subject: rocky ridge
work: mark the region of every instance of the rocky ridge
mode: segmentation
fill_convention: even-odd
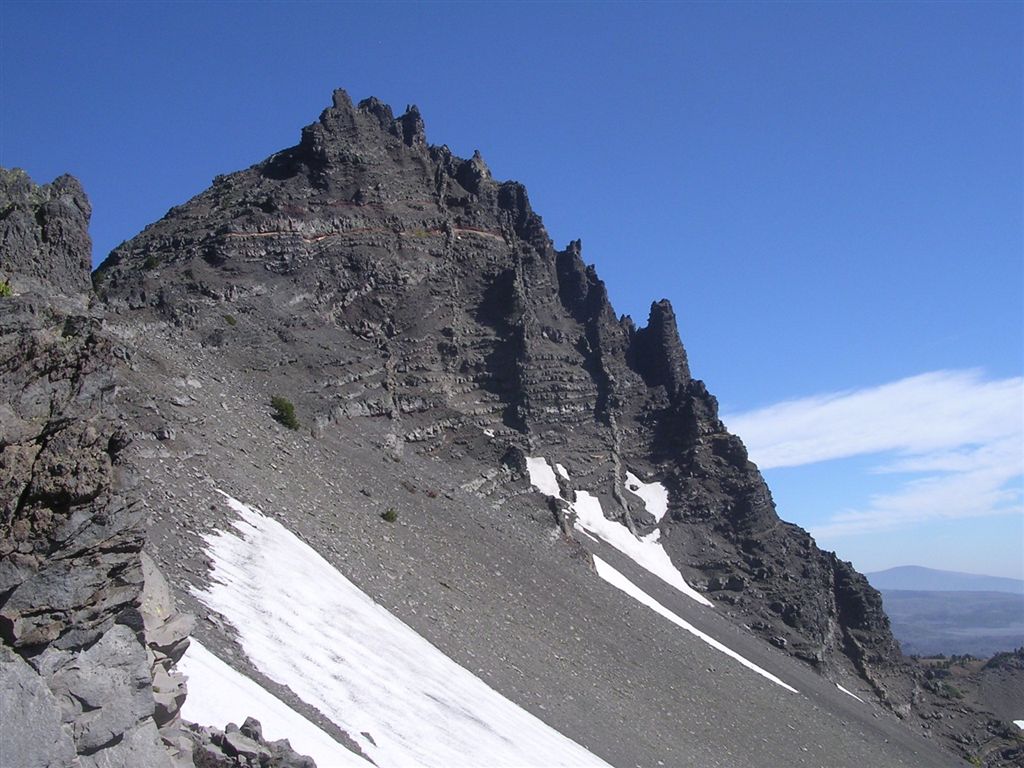
[[[0,327],[2,371],[0,394],[0,602],[0,675],[4,691],[3,744],[5,755],[31,755],[33,765],[127,766],[139,764],[166,766],[191,764],[189,743],[181,738],[177,713],[184,695],[182,681],[169,670],[187,645],[188,621],[176,615],[169,592],[154,571],[143,567],[145,522],[140,505],[127,496],[119,458],[132,436],[116,415],[117,371],[123,351],[103,333],[101,313],[91,304],[89,204],[77,181],[66,176],[39,188],[18,171],[0,173],[4,278],[14,294],[3,299]]]
[[[960,751],[1000,765],[999,741],[972,710],[956,713],[905,666],[876,593],[850,565],[820,551],[804,531],[777,519],[769,491],[739,441],[718,421],[716,401],[689,369],[671,305],[657,301],[644,328],[614,314],[596,270],[584,264],[579,241],[555,250],[520,184],[495,181],[478,153],[467,161],[429,143],[415,107],[398,117],[374,98],[355,105],[341,91],[297,146],[227,177],[117,249],[94,276],[101,303],[81,290],[72,243],[87,244],[88,204],[72,179],[37,189],[21,175],[7,175],[1,277],[10,279],[16,294],[4,300],[4,431],[0,438],[5,499],[0,608],[5,671],[55,738],[52,764],[125,765],[133,749],[154,749],[152,765],[186,760],[194,740],[196,765],[290,765],[300,757],[269,749],[253,723],[221,733],[179,728],[182,689],[172,670],[190,628],[158,577],[163,569],[178,602],[199,616],[202,639],[231,653],[231,638],[191,595],[207,570],[199,534],[227,524],[209,498],[221,486],[263,500],[412,626],[469,668],[487,664],[457,638],[515,613],[519,626],[570,611],[556,589],[507,595],[501,606],[485,598],[494,585],[473,562],[529,563],[552,586],[590,557],[579,541],[542,557],[532,550],[554,523],[572,532],[565,505],[540,502],[525,479],[525,455],[544,455],[570,468],[565,496],[586,488],[600,495],[606,511],[640,534],[656,526],[624,479],[625,469],[664,483],[670,491],[670,512],[657,526],[678,569],[748,630],[830,676],[856,675],[908,722],[957,737]],[[271,393],[293,399],[304,428],[297,434],[272,424],[266,405]],[[500,633],[489,642],[497,661],[548,664]],[[453,502],[500,521],[493,542],[450,513]],[[98,672],[69,679],[59,670],[125,668],[119,690],[94,690]],[[405,507],[399,527],[380,540],[378,511]],[[68,600],[59,581],[71,571],[82,584]],[[447,602],[452,612],[426,619],[418,608]],[[574,714],[547,701],[548,717],[572,723]],[[531,691],[510,677],[501,686],[527,700]],[[341,494],[353,482],[365,492],[354,503]],[[638,745],[649,734],[637,724]]]
[[[580,241],[556,251],[520,183],[495,181],[478,153],[467,161],[428,143],[416,108],[399,117],[373,98],[354,106],[340,90],[319,121],[303,130],[301,143],[246,171],[218,178],[212,187],[115,251],[96,273],[97,286],[109,307],[155,317],[200,334],[202,343],[248,365],[254,338],[279,337],[282,351],[266,349],[270,377],[305,368],[314,394],[285,387],[318,430],[354,417],[383,416],[392,424],[396,453],[407,447],[461,459],[460,439],[478,442],[482,428],[497,434],[485,449],[498,460],[508,448],[595,457],[579,482],[602,489],[616,515],[638,532],[651,529],[638,498],[622,485],[624,465],[665,482],[676,502],[662,529],[670,553],[684,574],[745,618],[755,633],[822,668],[851,664],[897,707],[906,705],[908,692],[884,681],[885,670],[900,658],[877,593],[848,564],[818,550],[806,532],[778,520],[770,493],[742,445],[718,420],[716,400],[690,372],[670,303],[655,302],[645,328],[616,316],[596,272],[583,262]]]

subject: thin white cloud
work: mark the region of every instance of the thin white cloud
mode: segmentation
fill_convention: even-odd
[[[866,509],[845,511],[833,515],[825,524],[811,527],[811,534],[819,541],[834,540],[845,536],[889,530],[931,520],[975,517],[1003,514],[1022,514],[1020,483],[1014,488],[1012,481],[1020,477],[1021,469],[1019,460],[1014,464],[996,465],[971,471],[928,476],[910,481],[893,493],[872,496]]]
[[[743,439],[753,460],[763,469],[799,466],[823,461],[878,454],[882,463],[872,472],[912,474],[905,484],[893,492],[873,495],[864,509],[845,509],[810,531],[820,540],[891,529],[931,520],[1003,514],[1023,514],[1021,479],[1024,474],[1024,378],[986,381],[978,370],[933,372],[866,389],[821,395],[786,402],[753,411],[724,417],[731,430]]]
[[[763,469],[803,465],[826,460],[891,451],[918,453],[987,443],[1002,438],[1021,435],[1024,418],[1024,378],[983,381],[979,370],[930,372],[873,388],[806,397],[723,418],[733,432],[742,438],[753,460]]]

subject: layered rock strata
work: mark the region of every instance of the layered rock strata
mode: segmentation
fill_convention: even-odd
[[[584,263],[579,240],[560,251],[553,246],[522,185],[494,180],[479,152],[467,161],[428,143],[416,108],[399,117],[374,98],[355,105],[339,90],[319,121],[304,129],[300,143],[247,170],[217,178],[212,187],[113,252],[96,274],[96,284],[109,307],[123,314],[148,313],[197,335],[232,365],[249,369],[258,358],[264,376],[294,399],[316,430],[364,416],[387,418],[396,456],[407,446],[459,460],[469,452],[496,465],[510,446],[579,465],[574,481],[607,497],[606,508],[638,532],[651,530],[642,505],[623,485],[624,467],[664,482],[671,492],[671,514],[660,523],[667,548],[681,572],[741,615],[758,634],[817,666],[851,665],[899,707],[908,693],[884,681],[884,670],[900,657],[876,592],[847,564],[819,550],[804,531],[778,520],[770,493],[738,438],[728,433],[718,417],[716,400],[690,372],[672,308],[666,300],[654,303],[646,327],[616,316],[595,270]],[[481,430],[497,437],[481,443]]]

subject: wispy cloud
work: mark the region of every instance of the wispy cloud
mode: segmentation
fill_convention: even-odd
[[[985,380],[980,371],[935,371],[867,389],[827,394],[784,402],[754,411],[727,416],[724,420],[746,443],[752,459],[763,469],[795,466],[865,455],[878,455],[880,463],[873,472],[908,474],[907,482],[894,492],[873,495],[864,509],[843,509],[811,531],[819,540],[900,527],[929,520],[1024,512],[1020,479],[1024,473],[1024,378]]]

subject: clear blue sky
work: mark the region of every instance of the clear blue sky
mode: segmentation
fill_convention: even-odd
[[[693,370],[716,393],[730,421],[749,426],[751,451],[761,464],[782,427],[765,408],[795,398],[803,418],[821,418],[820,430],[892,430],[885,386],[906,380],[900,396],[923,402],[919,422],[947,421],[944,397],[980,405],[957,414],[956,431],[928,437],[929,423],[902,424],[887,441],[812,448],[767,472],[782,515],[816,531],[822,543],[866,570],[908,563],[1024,576],[1020,378],[1024,372],[1024,169],[1022,93],[1024,5],[1017,3],[625,4],[53,3],[4,1],[0,6],[0,165],[23,167],[39,182],[68,171],[81,178],[94,205],[95,260],[224,173],[247,166],[297,141],[300,128],[316,118],[335,88],[422,109],[429,139],[465,156],[479,148],[496,176],[524,181],[557,246],[582,237],[585,259],[596,263],[617,310],[644,321],[650,300],[668,296],[675,306]],[[841,392],[848,398],[820,414],[810,397]],[[994,401],[995,415],[975,415]]]

